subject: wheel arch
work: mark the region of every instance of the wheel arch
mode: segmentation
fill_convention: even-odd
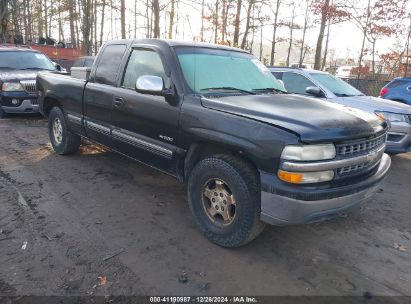
[[[45,116],[48,117],[52,108],[56,106],[62,108],[62,104],[57,98],[52,95],[49,95],[45,97],[43,102],[42,111]]]
[[[184,181],[187,181],[190,174],[193,169],[197,163],[206,158],[217,155],[232,155],[240,159],[246,163],[259,175],[257,166],[255,161],[245,151],[239,150],[234,147],[229,145],[225,145],[217,143],[206,142],[196,142],[191,144],[187,152],[186,156],[184,160],[183,177]]]

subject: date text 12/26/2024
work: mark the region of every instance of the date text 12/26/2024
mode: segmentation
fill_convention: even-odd
[[[217,297],[209,296],[200,296],[192,297],[184,296],[180,297],[176,296],[169,297],[165,296],[151,297],[149,299],[149,303],[258,303],[258,301],[255,297],[241,296],[226,297],[222,296]]]

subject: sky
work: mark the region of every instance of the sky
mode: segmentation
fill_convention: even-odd
[[[362,37],[361,31],[351,22],[346,22],[331,26],[329,49],[333,49],[335,53],[335,58],[357,58],[361,47]],[[199,36],[201,25],[201,15],[200,6],[201,0],[181,0],[178,8],[180,21],[177,31],[179,35],[172,37],[181,40],[193,40],[193,36]],[[120,29],[119,14],[112,15],[115,20],[112,34],[111,27],[111,15],[106,12],[106,16],[104,36],[106,41],[112,38],[120,38]],[[130,32],[130,38],[134,38],[134,1],[126,1],[126,5],[127,31]],[[377,52],[384,53],[394,49],[397,41],[393,38],[385,38],[377,42]],[[263,29],[264,56],[268,57],[272,38],[272,26],[267,25]],[[318,26],[307,30],[307,40],[310,46],[314,49],[316,44],[319,30]],[[283,4],[280,11],[279,20],[289,20],[292,14],[292,8]],[[305,14],[303,1],[299,1],[296,13],[296,23],[303,24],[304,14]],[[137,32],[137,38],[142,38],[145,36],[144,21],[144,16],[141,15],[137,17],[137,24],[140,28]],[[163,34],[167,26],[167,18],[169,17],[162,13],[160,28]],[[288,37],[288,29],[281,27],[278,32],[278,37]],[[277,59],[283,59],[286,47],[285,43],[284,45],[279,47],[279,52]],[[302,30],[297,30],[294,35],[296,39],[300,39],[302,35]],[[144,15],[145,6],[138,6],[137,10]],[[256,37],[255,45],[259,46],[260,32]],[[210,29],[208,40],[213,43],[212,31]],[[259,48],[254,47],[254,53],[258,56]],[[366,5],[368,0],[359,0],[361,4]],[[411,0],[408,3],[408,10],[411,14]],[[270,10],[267,8],[266,14],[271,14]],[[241,24],[244,25],[244,12]],[[189,1],[199,4],[192,5]],[[57,38],[59,33],[54,33]],[[405,41],[400,41],[403,46]],[[407,26],[409,21],[404,22]],[[67,24],[65,31],[68,31]]]

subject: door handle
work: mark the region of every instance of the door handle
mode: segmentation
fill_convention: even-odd
[[[119,107],[123,105],[124,104],[124,100],[122,98],[118,97],[117,97],[115,98],[114,99],[114,106]]]

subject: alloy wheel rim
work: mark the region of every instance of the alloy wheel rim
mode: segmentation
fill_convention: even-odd
[[[236,215],[236,201],[232,192],[228,185],[220,179],[212,179],[207,181],[203,187],[202,196],[202,200],[204,209],[208,217],[212,222],[217,224],[226,226],[231,224],[234,220]]]
[[[62,140],[62,134],[63,132],[61,122],[59,118],[55,118],[53,122],[52,131],[53,131],[53,135],[54,139],[57,144],[61,144]]]

